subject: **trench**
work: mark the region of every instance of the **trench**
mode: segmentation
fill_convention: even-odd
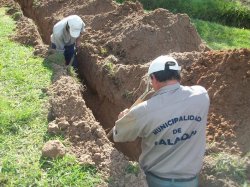
[[[82,62],[84,63],[79,63],[79,74],[80,78],[84,83],[87,88],[85,92],[82,93],[83,98],[85,101],[88,108],[90,108],[95,118],[100,124],[104,129],[107,134],[110,131],[114,125],[116,120],[119,113],[123,108],[117,103],[111,102],[106,96],[99,93],[92,85],[88,80],[86,77],[86,72],[89,67],[91,67],[91,65],[84,65],[85,63],[83,62],[87,62],[90,64],[96,63],[90,58],[88,53],[84,53],[84,51],[82,51],[78,56],[78,62]],[[140,141],[138,140],[134,141],[136,142],[118,143],[114,142],[111,137],[110,140],[114,143],[114,147],[127,156],[130,160],[136,161],[139,159],[140,151],[141,153],[140,146]],[[110,88],[105,88],[108,89]]]
[[[92,64],[96,62],[93,58],[89,53],[85,53],[83,49],[82,52],[79,53],[78,58],[78,62],[82,62],[83,63],[79,63],[79,75],[80,77],[83,81],[87,88],[85,92],[82,93],[83,99],[85,100],[86,104],[91,110],[96,119],[104,129],[107,134],[110,131],[114,125],[116,120],[119,113],[124,109],[122,104],[118,103],[112,102],[104,95],[103,95],[97,91],[94,84],[89,82],[86,76],[89,72],[93,72],[92,68],[94,66],[90,64]],[[136,161],[140,158],[139,157],[141,151],[140,147],[140,143],[139,139],[134,142],[121,143],[117,143],[112,140],[112,138],[109,139],[114,143],[114,147],[127,156],[130,160]],[[110,88],[105,88],[108,89]]]
[[[92,54],[85,48],[79,48],[77,58],[79,65],[79,76],[80,78],[87,88],[85,92],[82,93],[82,96],[87,106],[92,112],[96,119],[104,129],[107,134],[113,127],[118,115],[125,107],[124,103],[120,103],[109,101],[111,100],[97,91],[96,87],[99,84],[98,81],[94,82],[92,81],[96,79],[92,79],[87,77],[94,77],[88,73],[92,73],[97,71],[92,69],[98,69],[97,64],[96,66],[97,57]],[[47,11],[40,10],[33,6],[33,1],[19,0],[15,1],[20,5],[23,15],[33,20],[37,27],[39,33],[43,41],[43,43],[49,45],[50,43],[50,35],[52,32],[52,27],[57,21],[50,17],[46,16]],[[111,137],[110,141],[114,143],[114,146],[117,150],[121,152],[128,157],[131,161],[138,161],[139,156],[141,151],[139,143],[140,143],[140,140],[136,140],[135,142],[121,143],[115,143]],[[107,89],[113,89],[111,88],[104,88]]]

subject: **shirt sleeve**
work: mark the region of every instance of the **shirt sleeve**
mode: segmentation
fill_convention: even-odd
[[[140,119],[139,121],[134,112],[135,111],[131,111],[128,113],[123,117],[115,122],[115,126],[113,130],[113,138],[115,142],[128,142],[133,141],[138,137],[140,137],[144,127],[144,125]],[[139,122],[140,120],[140,124]]]
[[[56,49],[60,50],[64,50],[64,45],[65,45],[63,41],[62,36],[61,36],[57,34],[53,34],[54,40],[56,47]]]

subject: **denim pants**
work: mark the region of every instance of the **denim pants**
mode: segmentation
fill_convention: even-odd
[[[196,177],[192,180],[188,181],[184,181],[178,182],[180,181],[175,181],[174,179],[170,180],[169,179],[167,180],[161,179],[158,177],[156,177],[152,175],[147,173],[146,175],[146,179],[149,187],[198,187],[198,178]]]
[[[64,56],[66,64],[67,65],[69,65],[70,62],[73,56],[73,55],[77,55],[75,53],[75,43],[73,44],[68,46],[64,46]],[[72,66],[76,69],[78,65],[76,57],[75,57],[73,61]],[[52,42],[51,47],[52,49],[56,49],[56,45],[53,43]]]

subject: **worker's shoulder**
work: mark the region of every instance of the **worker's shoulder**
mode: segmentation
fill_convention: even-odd
[[[202,93],[200,94],[205,93],[206,95],[207,91],[206,88],[200,85],[195,85],[191,86],[184,86],[183,89],[185,90],[189,90],[190,92],[197,93]]]
[[[147,110],[147,101],[144,101],[135,106],[130,109],[132,110],[130,110],[134,115],[139,116],[142,114],[144,115]]]
[[[58,34],[63,32],[63,30],[66,25],[66,20],[62,20],[58,22],[54,25],[53,30],[53,34]]]

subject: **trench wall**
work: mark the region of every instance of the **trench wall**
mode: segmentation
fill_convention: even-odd
[[[160,9],[149,14],[145,14],[140,4],[127,2],[120,7],[111,0],[81,0],[68,2],[64,1],[43,0],[39,1],[25,0],[16,0],[20,5],[23,11],[24,15],[34,20],[45,44],[49,44],[53,26],[58,21],[64,17],[71,14],[77,14],[82,17],[88,26],[87,31],[81,38],[82,43],[78,50],[79,74],[88,88],[88,93],[84,95],[84,99],[96,118],[107,132],[113,127],[118,115],[120,111],[130,107],[133,103],[143,92],[146,88],[140,87],[141,78],[145,75],[148,66],[147,62],[156,56],[163,53],[192,51],[195,50],[204,50],[201,40],[194,28],[190,23],[187,15],[175,15],[166,10]],[[114,144],[117,148],[132,159],[137,160],[140,153],[139,139],[135,142]],[[104,68],[110,61],[109,56],[113,56],[117,60],[112,61],[116,71],[116,75],[112,75]],[[108,52],[103,51],[103,46],[109,48]],[[179,35],[178,30],[184,32]],[[127,28],[123,28],[125,24]],[[131,91],[134,94],[130,95]]]

